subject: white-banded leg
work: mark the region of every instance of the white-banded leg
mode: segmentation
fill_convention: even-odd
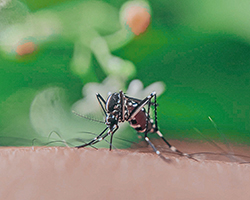
[[[110,130],[105,134],[101,137],[97,138],[98,139],[94,141],[90,144],[91,146],[103,140],[109,135],[111,135],[110,142],[109,143],[110,147],[110,151],[111,151],[113,146],[112,143],[113,135],[117,130],[118,129],[117,127],[114,131],[110,131]]]
[[[125,101],[125,97],[124,93],[120,90],[119,92],[120,100],[120,110],[121,114],[120,112],[121,121],[124,122],[125,120],[125,104],[124,106]]]
[[[147,135],[146,133],[144,138],[147,143],[152,147],[154,151],[159,157],[165,161],[169,162],[171,160],[162,155],[160,151],[158,150],[157,149],[147,136]]]
[[[156,94],[157,93],[153,92],[151,94],[142,100],[138,104],[130,114],[127,120],[128,122],[131,118],[132,120],[144,106],[150,102],[148,101],[152,101],[151,100]]]
[[[103,140],[109,135],[111,135],[110,142],[109,141],[110,148],[109,148],[111,152],[113,146],[112,143],[114,133],[118,130],[119,127],[118,126],[113,130],[115,131],[110,131],[110,130],[105,134],[103,136],[103,132],[104,134],[108,128],[108,127],[102,131],[102,133],[100,134],[91,141],[88,143],[78,146],[76,147],[78,148],[82,148],[87,146],[91,146]]]
[[[98,139],[91,143],[91,145],[93,145],[105,139],[110,133],[109,131],[101,137],[98,138]]]
[[[149,106],[147,115],[149,119],[149,109],[150,111],[151,100],[156,94],[157,93],[153,92],[151,94],[142,100],[136,99],[132,99],[135,100],[139,103],[138,104],[130,114],[128,118],[128,122],[131,118],[132,120],[141,110],[144,106],[148,104],[148,106]],[[159,150],[156,149],[156,148],[147,136],[148,130],[148,119],[147,120],[146,128],[144,134],[145,134],[144,138],[147,143],[151,146],[157,155],[161,157],[164,161],[169,161],[169,159],[168,159],[161,154]],[[129,98],[131,97],[126,97]]]
[[[145,134],[145,138],[144,136],[146,142],[151,146],[157,155],[161,157],[164,161],[169,161],[169,159],[165,157],[161,154],[159,150],[156,149],[156,148],[147,136],[147,133],[151,130],[148,130],[148,125],[150,118],[150,111],[151,101],[154,96],[156,102],[156,93],[152,93],[150,96],[150,97],[151,98],[147,97],[148,98],[148,102],[145,104],[148,104],[147,117],[146,124],[146,128],[144,134]]]
[[[103,138],[104,137],[100,137],[107,131],[108,127],[106,127],[100,134],[91,141],[88,143],[78,146],[75,147],[78,148],[82,148],[88,146],[90,146],[102,140]]]
[[[182,156],[189,156],[189,155],[180,151],[169,143],[163,136],[161,132],[158,130],[155,132],[159,135],[157,136],[161,136],[160,137],[168,146],[173,152],[177,153]]]
[[[179,150],[175,147],[170,144],[163,136],[161,132],[158,130],[156,132],[161,139],[167,144],[171,151],[172,151],[180,155],[180,156],[184,156],[188,158],[192,159],[196,161],[198,161],[198,160],[194,158],[190,155],[186,153],[184,153]]]
[[[158,128],[157,115],[157,101],[156,94],[154,94],[154,99],[155,101],[151,104],[154,105],[154,118],[155,116],[154,125],[155,125],[154,130],[163,141],[167,144],[170,149],[171,150],[176,153],[180,155],[180,156],[184,156],[192,159],[197,161],[199,161],[195,159],[190,155],[186,153],[184,153],[179,150],[173,146],[164,138],[162,134],[159,130]],[[151,102],[150,100],[149,104],[149,106]],[[148,117],[149,115],[149,110],[148,112]]]

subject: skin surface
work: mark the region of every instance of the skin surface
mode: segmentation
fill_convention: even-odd
[[[60,147],[1,147],[0,150],[1,163],[0,168],[0,199],[11,199],[203,199],[207,200],[216,199],[239,199],[246,200],[250,198],[249,182],[250,178],[249,172],[250,168],[250,164],[240,164],[236,162],[223,161],[220,159],[195,161],[184,157],[176,156],[172,154],[166,154],[170,160],[165,162],[152,152],[151,148],[147,147],[143,148],[143,152],[139,149],[109,151],[105,149],[101,149],[97,150],[89,148],[80,149]],[[208,145],[200,143],[191,143],[176,141],[170,141],[176,146],[182,150],[189,153],[206,150]],[[242,153],[249,154],[245,148],[235,147],[234,150]]]

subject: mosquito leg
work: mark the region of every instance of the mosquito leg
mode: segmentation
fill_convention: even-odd
[[[96,138],[90,142],[81,146],[81,147],[84,146],[93,145],[103,140],[109,135],[111,135],[110,141],[109,143],[110,147],[110,151],[111,151],[113,146],[112,143],[114,133],[118,130],[119,127],[117,127],[114,131],[110,132],[112,131],[108,131],[103,137],[100,137],[100,135]]]
[[[158,126],[157,113],[157,102],[156,93],[154,96],[154,101],[155,99],[154,103],[155,109],[154,107],[154,112],[155,122],[154,120],[155,126],[155,131],[158,131]]]
[[[93,146],[93,145],[103,140],[108,134],[107,132],[103,137],[98,137],[91,141],[91,142],[78,146],[76,147],[78,148],[82,148],[87,146],[91,146],[92,148],[99,149]]]
[[[145,128],[146,131],[144,132],[148,132],[148,122],[150,119],[150,114],[149,116],[150,112],[151,100],[151,98],[148,102],[148,109],[146,117],[146,130]]]
[[[199,161],[197,160],[190,155],[186,153],[184,153],[179,150],[173,146],[163,137],[162,133],[158,130],[156,132],[160,137],[168,146],[172,151],[179,154],[179,155],[187,157],[196,161]]]
[[[113,136],[113,132],[111,135],[110,142],[110,147],[109,149],[111,152],[112,148],[112,144]]]
[[[126,95],[125,96],[126,98],[132,100],[137,103],[139,104],[142,100],[141,99],[133,98],[135,97],[130,97]],[[151,105],[155,105],[155,103],[153,102],[151,102]]]
[[[180,151],[169,143],[163,136],[161,132],[159,131],[158,127],[157,112],[157,104],[156,93],[154,93],[154,102],[151,104],[153,104],[155,108],[154,109],[154,116],[155,114],[154,118],[155,116],[154,125],[155,125],[154,130],[158,135],[168,146],[172,151],[179,154],[179,155],[187,157],[193,159],[197,161],[196,159],[192,158],[189,154],[185,153],[184,153]]]
[[[121,115],[121,121],[124,122],[125,118],[125,110],[124,101],[125,97],[123,92],[120,90],[119,94],[120,96],[120,106],[121,112],[120,117]]]
[[[103,98],[98,92],[96,95],[96,97],[105,115],[107,115],[106,111],[103,105],[103,104],[106,105],[106,102]]]
[[[93,142],[98,140],[98,138],[95,138],[95,139],[88,143],[86,143],[82,145],[76,146],[76,148],[83,148],[87,146],[92,146]]]
[[[78,146],[75,147],[80,148],[82,148],[96,143],[97,141],[98,143],[101,137],[106,131],[108,128],[107,126],[100,134],[91,141],[88,143]]]
[[[144,106],[153,98],[156,93],[154,92],[152,93],[141,101],[134,109],[130,114],[128,118],[128,122],[131,118],[132,120]]]
[[[146,124],[146,128],[145,133],[144,131],[145,136],[144,138],[147,143],[151,146],[157,155],[165,161],[168,161],[169,163],[169,159],[168,159],[161,154],[159,150],[157,150],[155,146],[153,144],[149,139],[147,136],[148,130],[147,131],[148,127],[149,113],[150,109],[151,101],[151,99],[156,96],[156,93],[154,92],[152,93],[148,96],[139,102],[138,104],[132,112],[131,112],[129,117],[128,118],[128,122],[131,118],[132,120],[141,110],[147,103],[148,105],[148,109],[147,116],[148,114],[147,119],[148,117]]]
[[[146,134],[145,133],[145,137],[144,138],[147,143],[151,146],[157,155],[165,161],[167,162],[171,161],[169,159],[163,156],[159,150],[157,150],[153,143],[150,141]]]
[[[117,127],[113,130],[115,131],[110,132],[111,136],[110,141],[110,152],[112,149],[113,144],[112,146],[113,137],[114,133],[118,130],[119,126],[115,126]]]
[[[139,103],[143,100],[139,99],[133,97],[130,97],[126,95],[125,96],[126,98],[134,101],[139,104]]]
[[[96,140],[90,144],[93,145],[105,139],[110,133],[109,130],[106,134],[101,137],[98,137],[97,140]]]

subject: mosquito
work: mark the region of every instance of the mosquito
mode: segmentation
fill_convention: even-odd
[[[119,128],[119,123],[129,122],[130,126],[140,133],[144,133],[144,138],[146,142],[150,145],[156,154],[162,158],[166,159],[150,140],[147,133],[157,133],[159,137],[163,140],[172,151],[180,155],[196,160],[197,159],[192,158],[191,155],[182,152],[173,146],[165,139],[163,135],[158,128],[157,117],[157,103],[156,92],[153,92],[148,96],[141,100],[136,98],[125,95],[123,91],[120,90],[118,93],[116,92],[109,95],[105,102],[104,98],[97,92],[96,97],[106,117],[105,120],[106,127],[99,135],[89,142],[76,147],[78,148],[82,148],[87,146],[91,146],[105,139],[110,134],[110,145],[109,149],[112,150],[112,142],[114,134]],[[154,106],[154,121],[150,116],[150,112],[151,106]],[[145,106],[149,106],[146,111]]]

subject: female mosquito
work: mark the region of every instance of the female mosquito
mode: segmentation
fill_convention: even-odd
[[[112,148],[112,141],[114,133],[119,129],[119,123],[125,122],[125,121],[129,122],[130,126],[134,128],[137,132],[144,133],[144,138],[147,143],[152,147],[156,154],[165,159],[165,157],[161,155],[160,151],[155,147],[148,137],[149,132],[153,133],[157,133],[160,138],[165,142],[172,151],[182,156],[186,156],[186,157],[194,159],[189,154],[181,152],[173,146],[165,139],[160,131],[159,132],[157,121],[157,109],[156,94],[157,93],[153,92],[148,96],[142,100],[127,96],[122,92],[124,91],[119,91],[119,93],[113,93],[109,95],[106,101],[104,99],[98,92],[96,95],[97,99],[106,117],[105,119],[105,123],[107,126],[100,134],[91,141],[82,145],[76,147],[80,148],[90,146],[99,142],[105,138],[109,135],[111,136],[110,141],[110,151]],[[154,121],[150,116],[150,111],[151,105],[154,106]],[[148,106],[147,110],[143,107]],[[152,98],[154,100],[152,103]]]

